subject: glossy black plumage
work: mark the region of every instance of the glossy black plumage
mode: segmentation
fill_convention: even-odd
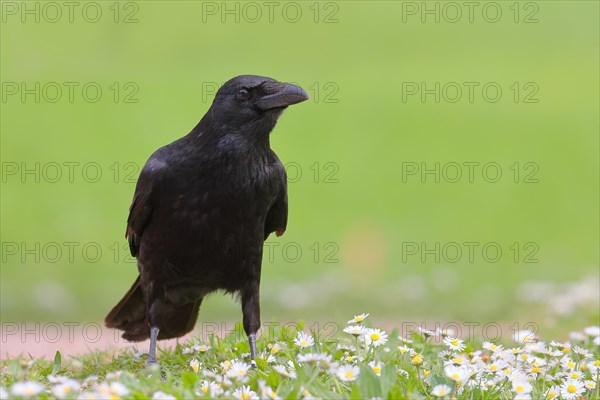
[[[105,322],[108,327],[120,329],[127,340],[138,341],[151,337],[150,362],[154,361],[154,342],[151,332],[159,339],[179,337],[193,329],[202,298],[217,289],[239,294],[242,302],[243,322],[254,354],[253,341],[260,324],[259,291],[263,243],[270,233],[284,234],[287,223],[287,196],[286,175],[283,165],[269,145],[269,136],[283,110],[290,105],[306,100],[308,96],[301,88],[265,77],[246,75],[230,79],[218,92],[209,110],[189,134],[155,151],[143,168],[138,180],[127,223],[126,235],[133,256],[137,257],[139,276],[129,291],[107,316]]]

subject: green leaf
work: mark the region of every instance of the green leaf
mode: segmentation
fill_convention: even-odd
[[[381,398],[381,386],[379,378],[373,371],[369,366],[366,367],[362,367],[360,373],[358,377],[358,382],[360,387],[362,398],[371,398],[376,397]]]
[[[54,375],[58,374],[61,368],[62,357],[60,352],[58,350],[55,354],[54,360],[53,363],[53,368],[51,374]]]
[[[181,377],[184,388],[189,388],[190,390],[194,386],[198,379],[198,377],[195,373],[191,372],[188,371],[181,374]]]

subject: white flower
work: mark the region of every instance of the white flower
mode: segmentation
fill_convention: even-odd
[[[421,327],[417,327],[417,332],[423,336],[423,337],[427,338],[435,335],[435,332]]]
[[[209,351],[212,347],[205,344],[201,344],[193,346],[193,349],[200,352],[204,352]]]
[[[591,326],[584,328],[583,332],[587,335],[591,337],[596,337],[600,336],[600,326]]]
[[[549,400],[553,399],[557,399],[560,393],[560,387],[556,385],[547,389],[544,394],[544,398]]]
[[[561,386],[561,396],[566,400],[575,399],[583,393],[584,389],[584,385],[580,380],[567,379]]]
[[[464,350],[466,346],[464,345],[464,341],[460,339],[447,336],[443,341],[451,350],[460,351]]]
[[[362,325],[349,325],[343,329],[343,332],[347,333],[351,335],[358,336],[365,334],[365,333],[367,329]]]
[[[328,368],[332,360],[332,355],[325,353],[310,353],[306,354],[298,354],[298,362],[303,363],[313,363],[319,366],[324,368]]]
[[[264,399],[281,399],[281,398],[272,388],[268,386],[264,380],[258,380],[258,385],[261,395],[260,397]]]
[[[52,389],[53,395],[60,399],[62,399],[66,397],[70,397],[73,393],[79,392],[80,388],[80,384],[76,381],[72,379],[66,379],[61,382],[55,385]]]
[[[198,373],[200,366],[200,362],[196,359],[194,359],[190,361],[190,366],[195,373]]]
[[[237,399],[244,400],[259,399],[259,398],[256,392],[252,391],[249,386],[244,385],[233,392],[233,396]]]
[[[114,397],[118,398],[125,395],[129,394],[129,389],[125,385],[120,382],[111,382],[110,384],[106,383],[103,383],[97,386],[96,388],[98,392],[104,395],[109,395],[110,397]]]
[[[158,391],[154,393],[152,397],[152,400],[177,400],[175,396],[165,393],[161,391]]]
[[[273,369],[280,374],[285,377],[296,379],[296,372],[292,369],[288,369],[283,365],[275,365],[274,364]]]
[[[355,381],[360,371],[359,367],[353,365],[347,364],[341,366],[337,369],[336,374],[339,378],[340,380],[345,381]]]
[[[277,342],[273,344],[269,344],[268,348],[269,348],[271,354],[274,355],[278,353],[281,349],[282,348],[282,344],[278,342]]]
[[[448,395],[451,391],[452,389],[450,386],[441,384],[443,385],[436,385],[432,390],[432,394],[436,396],[437,397],[444,397]]]
[[[445,375],[456,382],[462,382],[467,380],[471,377],[471,372],[467,368],[462,366],[457,366],[449,365],[445,367]]]
[[[379,329],[367,329],[363,337],[364,337],[366,345],[370,345],[371,344],[375,347],[381,346],[387,342],[388,336],[386,332]]]
[[[489,350],[495,353],[503,350],[503,346],[501,345],[497,345],[491,342],[487,341],[486,340],[483,344],[483,349]]]
[[[200,386],[200,387],[199,391],[202,392],[197,394],[200,395],[207,395],[210,397],[214,397],[221,393],[223,391],[222,390],[217,383],[211,381],[205,380],[204,380]]]
[[[44,391],[44,386],[39,383],[31,381],[25,381],[21,382],[18,382],[12,385],[11,390],[12,394],[18,397],[31,397],[36,395]]]
[[[519,378],[512,381],[512,389],[515,394],[529,394],[533,390],[533,386],[528,382],[526,378]]]
[[[513,338],[514,341],[520,343],[533,343],[537,341],[538,339],[534,332],[533,332],[529,330],[521,330],[514,333]]]
[[[355,324],[363,322],[369,315],[369,313],[361,313],[363,314],[355,315],[354,318],[348,321],[347,320],[347,324]]]
[[[307,334],[303,332],[298,332],[296,338],[294,338],[294,343],[298,346],[302,348],[305,348],[313,346],[315,342],[313,336],[309,334]]]
[[[381,375],[382,366],[381,362],[374,360],[368,364],[376,375],[379,376]]]
[[[579,332],[573,331],[569,333],[569,338],[574,341],[585,341],[587,338],[585,334],[581,332]]]
[[[585,386],[588,390],[594,390],[596,387],[596,382],[592,380],[587,380],[583,382]]]
[[[226,377],[237,379],[245,379],[248,371],[251,367],[250,365],[244,362],[240,361],[232,361],[231,366],[226,373]]]

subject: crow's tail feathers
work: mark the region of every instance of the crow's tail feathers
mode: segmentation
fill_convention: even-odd
[[[150,331],[146,314],[146,304],[143,292],[140,283],[140,277],[138,277],[130,289],[114,308],[110,312],[105,319],[105,323],[108,328],[115,328],[124,331],[122,336],[125,340],[136,342],[148,339],[150,335]],[[201,299],[194,303],[190,303],[182,305],[176,305],[169,303],[165,304],[163,310],[163,320],[161,324],[158,339],[168,339],[182,336],[191,331],[194,327],[198,316]]]

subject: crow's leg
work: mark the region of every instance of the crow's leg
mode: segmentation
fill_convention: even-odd
[[[259,281],[252,281],[242,291],[241,295],[243,318],[243,323],[244,329],[247,335],[250,348],[251,360],[251,364],[253,368],[256,368],[255,356],[256,354],[256,334],[260,326],[260,316],[259,293]]]
[[[157,327],[150,327],[150,339],[149,356],[147,362],[149,364],[155,364],[156,362],[156,351],[157,339],[159,332],[159,328]]]
[[[162,318],[163,302],[162,297],[158,292],[156,285],[151,284],[148,299],[148,322],[150,329],[150,346],[149,351],[148,364],[156,364],[156,352],[157,340],[161,324]]]

